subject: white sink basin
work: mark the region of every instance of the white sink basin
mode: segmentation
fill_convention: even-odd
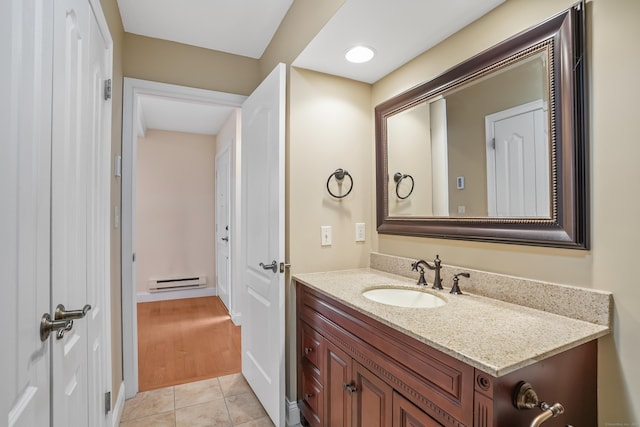
[[[418,290],[403,288],[378,288],[365,291],[361,294],[366,298],[373,301],[388,305],[400,307],[425,308],[433,308],[443,306],[446,302],[445,300],[436,295]]]

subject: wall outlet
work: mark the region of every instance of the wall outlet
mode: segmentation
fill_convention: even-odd
[[[355,241],[358,242],[364,242],[365,240],[365,223],[356,223],[355,226]]]
[[[321,226],[321,246],[328,246],[332,245],[332,227],[330,226]]]

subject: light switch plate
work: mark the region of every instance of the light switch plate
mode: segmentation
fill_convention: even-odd
[[[355,241],[358,242],[363,242],[365,241],[366,233],[365,223],[356,223],[355,226]]]
[[[321,246],[330,246],[332,243],[332,227],[330,226],[321,226]]]

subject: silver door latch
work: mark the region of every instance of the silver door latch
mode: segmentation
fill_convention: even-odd
[[[52,320],[49,312],[42,315],[40,327],[40,337],[41,341],[45,341],[53,331],[57,331],[56,336],[57,339],[63,339],[65,332],[70,331],[73,327],[73,323],[74,319],[80,319],[84,318],[89,310],[91,310],[91,305],[87,304],[80,310],[71,310],[67,311],[63,305],[59,304],[56,308],[54,320]]]
[[[278,265],[276,261],[277,260],[273,260],[271,264],[267,265],[261,262],[259,265],[261,267],[265,270],[271,270],[274,272],[272,273],[277,273],[278,269]]]

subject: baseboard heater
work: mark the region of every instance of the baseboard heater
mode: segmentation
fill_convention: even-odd
[[[158,279],[149,279],[149,292],[155,292],[190,289],[206,287],[207,283],[206,276],[180,276],[182,277],[177,277]]]

